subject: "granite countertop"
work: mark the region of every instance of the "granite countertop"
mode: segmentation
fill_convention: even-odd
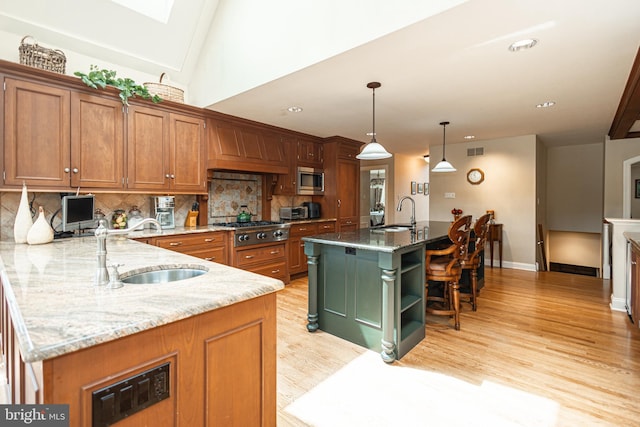
[[[285,285],[278,280],[138,242],[119,236],[110,236],[107,240],[107,264],[123,264],[119,269],[121,275],[129,271],[159,265],[197,265],[209,268],[206,274],[190,279],[161,284],[141,285],[126,284],[118,290],[92,284],[97,265],[97,245],[95,237],[83,237],[57,240],[46,245],[30,245],[0,242],[0,272],[10,313],[15,323],[15,329],[22,356],[26,363],[48,359],[196,315],[282,289]]]
[[[360,229],[353,232],[331,233],[321,234],[302,238],[302,241],[340,246],[351,247],[382,252],[393,252],[400,249],[415,245],[430,243],[447,237],[447,233],[451,223],[446,221],[423,221],[417,223],[415,233],[410,230],[392,232],[388,231],[384,231],[384,227]],[[410,227],[406,224],[397,224],[398,227]]]

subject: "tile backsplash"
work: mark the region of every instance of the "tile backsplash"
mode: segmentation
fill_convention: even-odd
[[[104,213],[108,220],[116,209],[122,209],[128,212],[134,206],[138,207],[143,217],[153,216],[151,196],[143,194],[127,194],[118,193],[114,194],[95,194],[95,207]],[[50,193],[28,192],[28,199],[31,207],[32,215],[35,221],[38,207],[42,206],[47,220],[53,227],[54,231],[61,231],[61,198],[60,193]],[[1,192],[0,197],[0,240],[7,241],[13,241],[13,228],[16,214],[21,196],[21,192]],[[175,199],[176,211],[175,223],[179,225],[183,224],[188,211],[196,199],[193,195],[176,195]]]
[[[209,213],[208,224],[234,221],[242,205],[247,205],[247,209],[254,215],[252,220],[260,220],[262,209],[262,175],[255,174],[232,173],[216,171],[209,186]],[[137,206],[144,217],[152,216],[152,206],[151,195],[117,193],[113,194],[95,194],[95,207],[103,212],[108,219],[116,209],[122,209],[129,212],[133,206]],[[28,197],[34,221],[37,217],[38,207],[42,206],[46,218],[56,231],[61,231],[61,198],[60,193],[29,192]],[[22,192],[0,192],[0,241],[13,241],[13,227]],[[311,201],[311,196],[273,196],[271,203],[271,220],[279,221],[279,208],[285,206],[299,206],[306,201]],[[175,195],[175,222],[178,227],[183,224],[188,211],[196,200],[195,195]]]

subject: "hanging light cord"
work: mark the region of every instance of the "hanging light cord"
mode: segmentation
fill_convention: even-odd
[[[375,122],[375,88],[372,88],[372,92],[373,96],[372,95],[373,101],[373,115],[372,136],[372,142],[378,142],[376,141]]]
[[[443,125],[443,156],[442,161],[444,161],[446,160],[445,151],[446,131],[446,122],[441,124]]]

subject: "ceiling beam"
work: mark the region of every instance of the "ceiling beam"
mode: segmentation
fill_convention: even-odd
[[[621,139],[637,137],[639,132],[630,132],[631,128],[640,117],[640,47],[634,62],[624,91],[610,129],[609,136],[612,139]]]

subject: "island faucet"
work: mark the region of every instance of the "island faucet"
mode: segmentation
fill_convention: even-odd
[[[95,277],[95,285],[107,285],[109,282],[109,276],[106,264],[107,249],[106,248],[106,240],[109,235],[114,235],[125,234],[134,230],[147,223],[154,224],[157,231],[162,231],[162,225],[154,218],[147,218],[126,229],[107,229],[107,219],[100,219],[98,228],[95,231],[95,235],[97,239],[97,269]]]
[[[407,199],[411,201],[412,205],[412,212],[410,220],[410,222],[411,226],[414,230],[416,226],[415,207],[415,201],[409,196],[403,196],[399,201],[397,208],[396,208],[399,213],[402,209],[402,205],[403,201]]]

